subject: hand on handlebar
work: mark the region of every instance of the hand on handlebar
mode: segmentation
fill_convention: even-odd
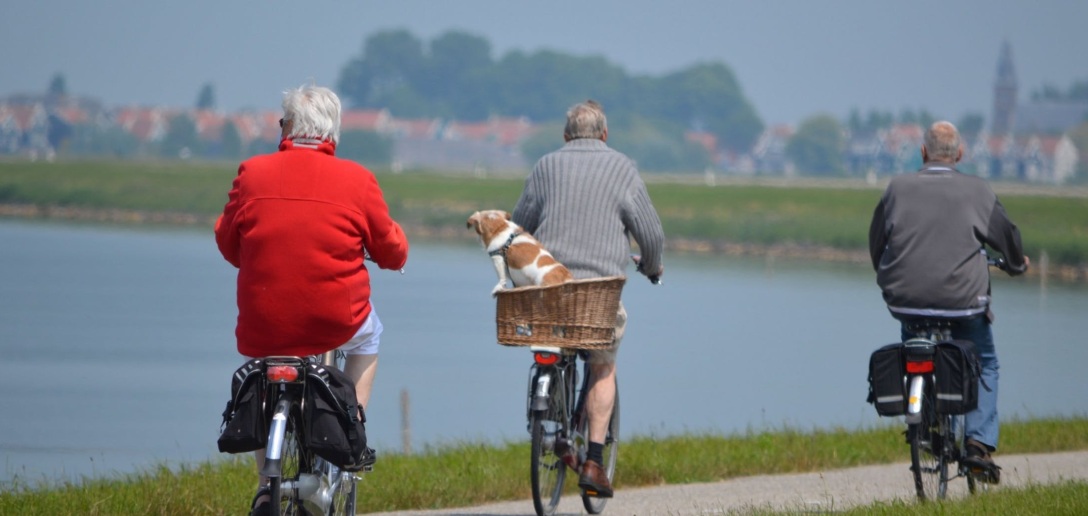
[[[377,264],[377,262],[370,256],[369,252],[364,251],[364,260]],[[401,275],[405,274],[405,269],[400,267],[399,272]]]
[[[997,258],[988,258],[987,263],[1005,272],[1010,272],[1009,266],[1007,261],[1002,257]],[[1030,267],[1031,262],[1029,257],[1025,255],[1024,258],[1024,272],[1026,272]]]
[[[664,272],[664,267],[662,264],[656,274],[646,274],[647,277],[652,284],[657,285],[661,285],[662,283],[661,277]],[[642,268],[641,259],[640,255],[631,254],[631,259],[635,262],[637,271],[641,273],[645,274]]]

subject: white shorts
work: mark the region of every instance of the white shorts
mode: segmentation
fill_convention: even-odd
[[[372,305],[370,313],[357,332],[349,341],[339,347],[338,349],[344,351],[345,355],[374,355],[378,354],[380,336],[383,330],[383,326]]]

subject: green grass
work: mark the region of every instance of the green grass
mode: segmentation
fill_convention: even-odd
[[[1004,489],[968,498],[923,504],[900,501],[873,504],[868,506],[855,508],[841,513],[848,515],[928,515],[937,513],[950,516],[985,516],[997,514],[1014,515],[1062,515],[1085,514],[1088,509],[1088,483],[1069,481],[1052,485],[1032,485],[1019,489]]]
[[[714,187],[655,179],[647,185],[671,241],[692,240],[713,244],[734,244],[811,246],[859,251],[867,249],[868,223],[882,190],[857,184],[808,182],[805,186],[775,186],[756,184],[733,184]],[[221,211],[237,167],[235,163],[205,163],[109,161],[46,163],[0,162],[0,203],[104,210],[109,209],[191,214],[207,224]],[[397,174],[379,172],[378,177],[393,215],[412,232],[472,237],[463,226],[468,216],[477,209],[513,209],[524,182],[519,178],[480,178],[414,172]],[[1037,188],[1001,194],[1003,204],[1021,229],[1027,254],[1037,259],[1044,250],[1054,265],[1079,266],[1088,264],[1088,197],[1054,195],[1062,190]]]
[[[791,429],[726,436],[719,435],[645,436],[628,439],[621,444],[617,487],[706,482],[751,475],[818,471],[862,465],[908,461],[908,450],[898,424],[854,431],[836,430],[805,432]],[[157,469],[115,480],[94,480],[60,485],[30,484],[22,479],[0,491],[0,514],[186,514],[203,515],[236,514],[245,510],[255,489],[256,478],[252,458],[245,454],[194,466]],[[459,507],[503,500],[523,500],[531,497],[528,477],[529,447],[527,441],[497,445],[469,443],[432,447],[414,455],[382,454],[374,472],[359,483],[360,512]],[[1001,454],[1088,450],[1088,417],[1003,422]],[[1072,492],[1064,498],[1082,510],[1088,508],[1083,486],[1058,486]],[[1028,495],[1049,488],[1030,489]],[[572,493],[575,482],[566,482]]]

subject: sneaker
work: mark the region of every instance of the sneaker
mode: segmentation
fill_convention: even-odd
[[[610,482],[604,470],[600,464],[592,460],[587,460],[583,465],[578,485],[589,496],[603,498],[613,498],[613,490]]]
[[[1000,483],[1000,467],[996,465],[992,458],[989,448],[985,445],[973,439],[968,439],[965,445],[966,451],[966,457],[963,461],[970,469],[973,476],[978,480],[982,482],[996,484]]]

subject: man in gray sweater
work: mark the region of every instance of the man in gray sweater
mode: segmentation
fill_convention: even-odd
[[[1005,257],[1007,274],[1018,275],[1026,271],[1030,262],[1024,254],[1019,231],[1009,218],[993,191],[983,179],[958,172],[954,167],[964,153],[958,132],[952,123],[941,121],[933,124],[926,133],[921,151],[924,164],[920,171],[895,177],[889,184],[874,212],[869,234],[870,255],[884,299],[893,316],[903,321],[902,336],[904,340],[912,336],[905,326],[911,318],[939,317],[956,319],[951,337],[974,341],[982,367],[981,379],[986,388],[979,388],[978,408],[965,416],[967,463],[994,471],[991,480],[999,480],[991,456],[998,443],[998,363],[991,328],[989,265],[983,250],[986,244]]]
[[[604,111],[598,103],[591,100],[573,106],[568,111],[564,134],[565,146],[540,158],[526,182],[523,192],[512,214],[513,221],[532,234],[579,279],[623,275],[630,258],[632,237],[638,246],[641,256],[637,270],[652,279],[663,274],[662,254],[664,245],[664,234],[661,222],[632,160],[607,146],[608,129]],[[603,448],[616,394],[616,355],[628,316],[621,305],[617,318],[616,340],[610,349],[591,351],[586,359],[592,373],[587,401],[590,445],[579,481],[580,487],[601,497],[612,497],[611,482],[602,467]]]

